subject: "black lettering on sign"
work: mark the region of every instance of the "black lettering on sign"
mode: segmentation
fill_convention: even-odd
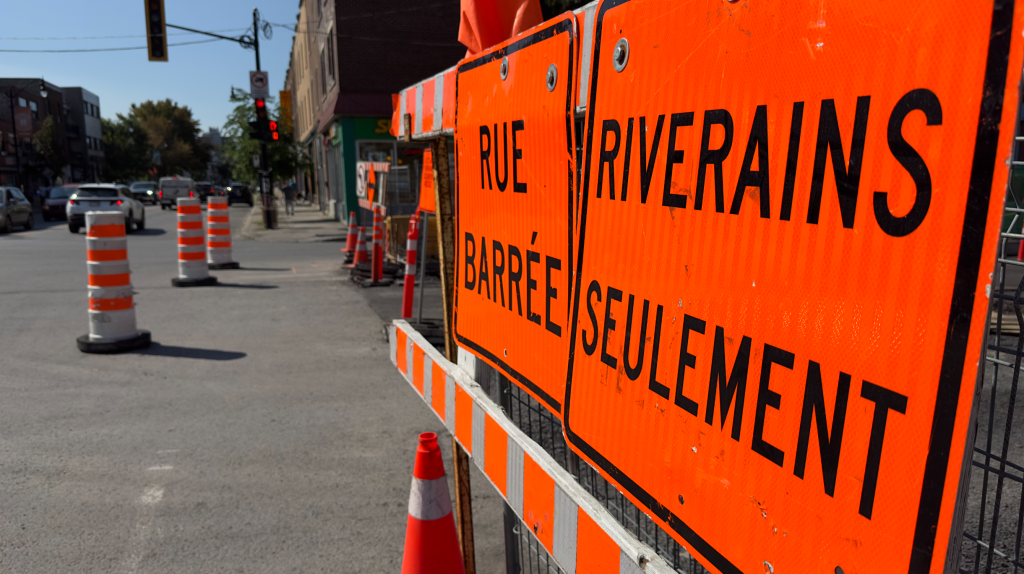
[[[754,187],[759,189],[760,211],[760,217],[766,219],[770,218],[768,126],[767,121],[767,108],[764,104],[756,107],[746,150],[730,209],[730,214],[739,214],[746,188]],[[758,170],[751,170],[754,157],[755,147],[757,152]]]
[[[492,261],[492,271],[495,289],[494,299],[497,303],[497,300],[500,293],[500,303],[503,308],[505,304],[504,284],[503,277],[505,269],[505,258],[503,246],[500,242],[493,240],[492,243],[493,250]],[[500,265],[498,258],[499,253],[501,256]]]
[[[676,390],[674,400],[675,404],[696,417],[698,412],[698,404],[684,394],[684,385],[686,368],[696,369],[696,356],[688,352],[689,332],[694,331],[700,334],[705,334],[706,321],[684,314],[677,378]]]
[[[621,192],[621,201],[626,201],[627,197],[628,185],[630,166],[631,153],[634,118],[629,118],[627,125],[627,132],[625,144],[624,161]]]
[[[520,316],[523,316],[522,305],[522,298],[520,288],[520,283],[523,271],[523,264],[520,250],[515,245],[508,244],[509,264],[509,310],[512,310],[512,306],[513,292],[516,299],[517,311]],[[513,260],[517,263],[517,267],[514,271],[511,264]],[[515,286],[515,292],[511,291],[513,283]]]
[[[518,177],[518,168],[517,170],[518,161],[522,159],[522,150],[517,145],[517,132],[524,131],[525,127],[524,120],[516,120],[512,122],[512,139],[513,157],[512,161],[513,183],[513,191],[517,193],[527,193],[527,184],[519,182]]]
[[[883,446],[889,409],[905,415],[907,404],[907,397],[903,395],[864,380],[860,396],[875,403],[862,491],[859,509],[859,513],[869,519],[872,515]]]
[[[649,389],[665,399],[669,399],[669,388],[656,380],[657,374],[661,332],[661,326],[663,314],[663,306],[658,304],[656,312],[654,334],[652,348],[651,363],[649,379]]]
[[[887,138],[890,151],[896,159],[908,172],[916,185],[916,197],[912,208],[905,216],[895,217],[888,208],[887,192],[875,191],[873,199],[874,214],[879,227],[887,234],[896,237],[903,237],[910,234],[920,226],[927,214],[930,204],[932,188],[930,173],[922,157],[902,136],[902,126],[905,119],[912,111],[919,110],[924,112],[928,126],[942,125],[942,111],[940,102],[934,93],[926,89],[917,89],[909,92],[898,101],[889,119],[887,130]]]
[[[465,288],[472,291],[476,285],[476,270],[474,262],[476,250],[474,235],[466,231],[465,236],[465,270],[464,274],[465,278]],[[470,276],[470,270],[473,270],[472,280]]]
[[[834,496],[836,482],[851,380],[851,375],[840,372],[832,421],[832,431],[830,436],[827,423],[822,380],[820,365],[813,360],[809,362],[800,427],[795,458],[794,475],[803,480],[810,435],[811,419],[815,418],[824,485],[824,490],[827,495]]]
[[[700,154],[698,165],[698,174],[694,202],[696,210],[701,210],[705,184],[706,166],[713,166],[715,186],[715,208],[718,213],[724,213],[724,185],[722,164],[729,155],[733,137],[733,122],[731,114],[726,109],[705,110]],[[709,149],[711,129],[711,125],[721,125],[724,130],[724,141],[720,147],[713,150]]]
[[[683,163],[685,155],[684,150],[676,149],[676,142],[677,128],[693,126],[693,112],[672,114],[670,123],[665,177],[663,193],[663,206],[672,207],[687,208],[687,194],[672,194],[672,177],[674,165]],[[653,167],[654,155],[652,151],[651,167]],[[660,133],[656,133],[654,146]],[[660,118],[658,126],[660,131],[661,122]],[[696,203],[698,210],[700,203]]]
[[[490,166],[491,142],[491,135],[488,126],[482,125],[480,128],[480,145],[481,167],[481,189],[484,189],[484,177],[486,174],[486,183],[487,189],[493,189],[492,184]],[[484,143],[486,137],[486,149]]]
[[[601,149],[599,157],[598,179],[595,197],[599,199],[602,195],[604,176],[604,167],[607,163],[608,169],[609,199],[615,200],[615,179],[614,162],[617,157],[620,145],[621,136],[619,123],[613,119],[608,119],[603,122],[601,141]],[[614,147],[609,149],[607,146],[607,140],[610,133],[615,135],[615,140]]]
[[[629,357],[630,353],[630,344],[632,336],[634,303],[635,303],[635,296],[631,293],[629,296],[627,310],[627,321],[624,336],[623,351],[624,367],[626,375],[632,380],[637,380],[642,372],[646,343],[646,334],[650,302],[645,299],[642,308],[637,357],[636,361],[632,365]]]
[[[494,124],[494,135],[495,143],[494,147],[495,165],[494,172],[495,178],[499,191],[504,191],[507,186],[509,173],[508,152],[508,124],[503,122],[502,126],[503,132],[502,144],[503,150],[502,156],[504,159],[504,177],[499,176],[501,168],[501,160],[498,154],[498,143],[497,141],[498,125]]]
[[[804,102],[794,102],[792,112],[789,143],[788,148],[780,216],[781,221],[790,221],[792,207],[801,136]]]
[[[716,393],[721,396],[720,410],[721,422],[720,428],[724,429],[728,412],[735,399],[731,437],[738,442],[741,431],[750,353],[751,339],[743,335],[733,366],[732,373],[727,377],[724,328],[716,326],[705,421],[709,425],[713,424],[716,399]]]
[[[781,403],[781,395],[773,391],[769,387],[772,365],[778,365],[791,370],[794,364],[794,354],[769,344],[765,344],[764,348],[760,381],[755,414],[755,421],[753,430],[752,449],[756,452],[775,464],[782,467],[784,459],[784,452],[763,439],[763,434],[765,423],[766,408],[770,406],[779,411]]]
[[[559,271],[561,268],[561,260],[550,256],[546,256],[545,261],[545,278],[546,282],[545,293],[545,328],[550,332],[560,337],[561,335],[561,326],[551,321],[551,301],[557,298],[557,289],[552,281],[552,270]]]
[[[647,133],[646,117],[640,116],[640,122],[639,133],[640,137],[641,203],[646,204],[659,144],[664,123],[665,115],[661,113],[657,120],[655,131],[650,149],[650,157],[648,161],[647,142]]]
[[[601,361],[613,369],[617,369],[617,359],[607,353],[609,333],[615,330],[616,324],[616,320],[612,318],[612,301],[621,302],[622,298],[622,291],[609,286],[607,289],[605,313],[603,324],[603,330],[601,350]]]
[[[819,220],[826,160],[826,156],[831,152],[832,163],[843,227],[849,229],[854,226],[857,199],[865,144],[870,102],[870,96],[859,96],[857,101],[850,152],[849,165],[846,164],[834,99],[822,100],[813,172],[811,184],[807,223],[816,225]]]
[[[479,273],[479,279],[477,285],[477,294],[481,294],[481,289],[485,283],[487,284],[486,293],[487,298],[491,299],[491,294],[488,265],[487,260],[487,245],[486,238],[482,236],[480,244]]]
[[[597,347],[598,335],[598,325],[593,302],[593,296],[596,295],[597,303],[601,303],[601,286],[597,280],[592,280],[588,287],[586,300],[587,304],[587,311],[592,324],[592,331],[593,337],[590,343],[587,342],[587,331],[583,328],[582,335],[583,348],[587,355],[593,355]]]
[[[535,263],[539,264],[540,260],[540,254],[531,250],[527,250],[526,275],[526,297],[527,319],[539,325],[541,324],[541,318],[539,314],[533,313],[532,298],[532,293],[537,290],[537,281],[533,277],[531,264]]]

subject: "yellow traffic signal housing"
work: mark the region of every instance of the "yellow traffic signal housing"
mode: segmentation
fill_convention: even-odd
[[[168,60],[167,49],[167,43],[166,24],[164,8],[164,0],[144,0],[146,15],[147,41],[147,52],[149,61],[161,61],[165,62]]]

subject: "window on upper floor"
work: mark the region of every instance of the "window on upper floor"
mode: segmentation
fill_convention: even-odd
[[[321,98],[326,97],[327,93],[327,84],[325,51],[321,48],[320,57],[321,85],[322,91]]]
[[[18,106],[21,107],[27,107],[27,102],[24,98],[20,97],[18,97]]]
[[[33,119],[39,119],[38,107],[36,103],[37,102],[29,102],[29,105]]]
[[[332,29],[328,34],[327,39],[327,59],[328,63],[327,74],[330,83],[333,84],[335,77],[336,77],[335,70],[334,39],[333,41],[334,33]]]

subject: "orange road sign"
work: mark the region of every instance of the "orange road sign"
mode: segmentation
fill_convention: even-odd
[[[969,436],[972,403],[985,335],[988,299],[1016,119],[1022,62],[1022,17],[1011,2],[936,0],[927,5],[855,0],[831,2],[606,0],[598,8],[587,114],[570,350],[563,418],[567,440],[575,450],[713,571],[725,573],[802,572],[810,573],[943,572]]]
[[[575,18],[570,12],[461,63],[457,69],[456,151],[457,188],[456,193],[457,222],[455,328],[457,343],[495,367],[557,415],[560,411],[565,382],[564,370],[568,344],[567,320],[570,306],[572,217],[574,212],[573,95],[577,47]]]

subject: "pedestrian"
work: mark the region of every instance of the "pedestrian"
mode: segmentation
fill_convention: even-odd
[[[293,184],[289,184],[284,187],[283,192],[285,201],[286,213],[288,215],[294,215],[295,188]]]

